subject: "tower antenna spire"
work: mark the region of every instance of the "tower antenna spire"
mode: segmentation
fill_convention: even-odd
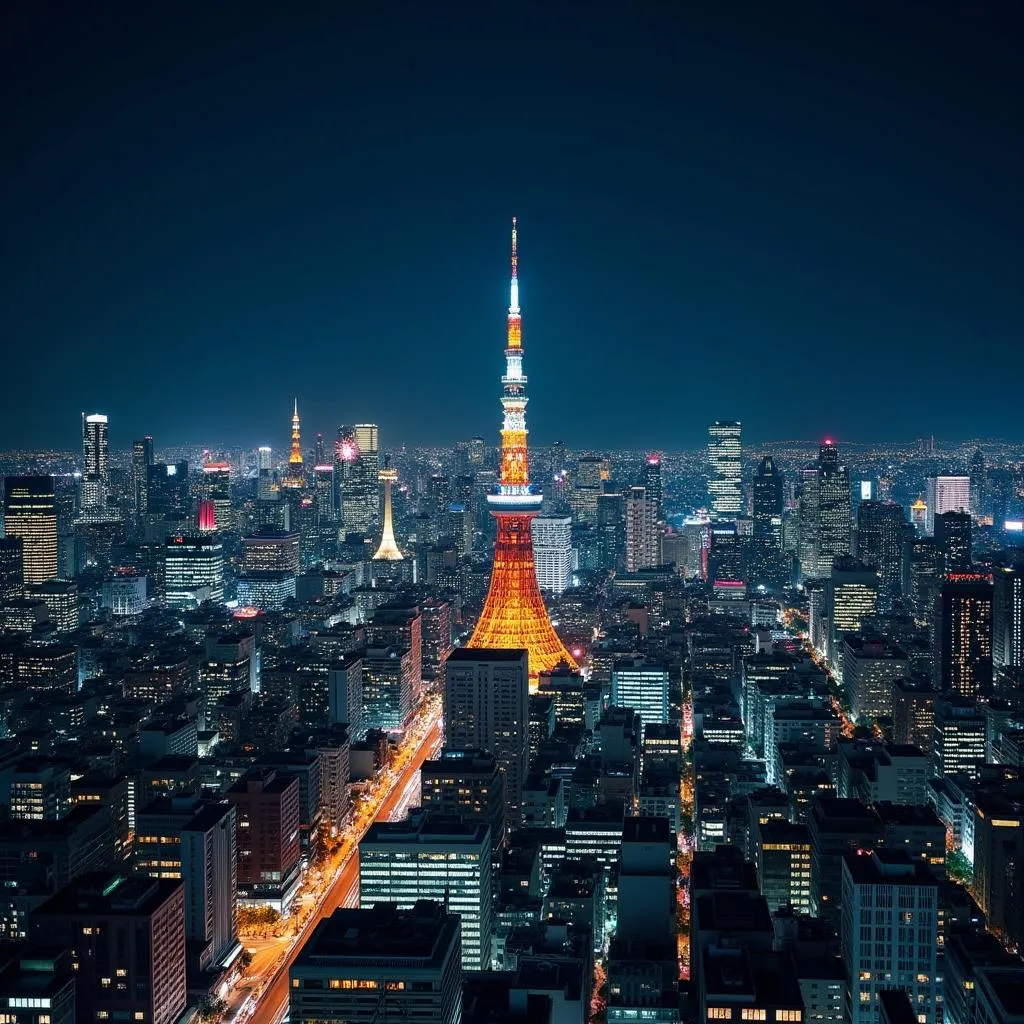
[[[511,250],[511,279],[509,317],[519,314],[518,280],[517,230],[517,218],[513,216],[512,221]]]

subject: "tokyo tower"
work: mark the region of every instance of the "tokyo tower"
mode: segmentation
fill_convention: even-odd
[[[487,497],[490,513],[498,521],[491,584],[481,616],[467,646],[471,648],[528,650],[531,688],[536,688],[539,674],[564,663],[575,669],[575,663],[552,627],[536,579],[530,521],[538,515],[543,498],[530,487],[525,411],[527,378],[522,371],[521,317],[518,296],[516,219],[512,219],[511,296],[507,320],[506,372],[503,376],[500,485]]]

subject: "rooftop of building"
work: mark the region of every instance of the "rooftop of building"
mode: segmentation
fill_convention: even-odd
[[[56,996],[60,991],[73,982],[74,972],[69,951],[63,948],[32,944],[13,948],[0,961],[0,998],[20,996],[42,998]]]
[[[181,880],[134,877],[110,871],[96,871],[81,875],[34,911],[33,916],[61,915],[136,916],[152,914],[183,888]]]
[[[650,816],[648,817],[629,817],[624,820],[622,842],[669,844],[671,837],[671,829],[668,819],[661,817]]]
[[[844,867],[855,885],[887,885],[937,887],[936,878],[924,863],[912,858],[903,850],[884,849],[861,850],[843,855]]]
[[[455,815],[443,815],[432,811],[412,810],[404,821],[390,822],[377,822],[370,826],[360,843],[360,848],[377,844],[386,845],[398,843],[416,843],[479,846],[489,842],[489,826],[481,822],[471,822]]]
[[[455,648],[448,657],[448,664],[463,662],[474,662],[478,661],[489,662],[514,663],[520,661],[526,661],[529,652],[525,649],[494,649],[472,648]]]
[[[785,955],[773,953],[759,953],[755,955],[743,948],[713,948],[704,950],[702,958],[702,983],[708,1004],[751,1003],[760,1007],[794,1008],[803,1009],[803,1003],[798,980],[791,959]]]
[[[447,915],[439,903],[421,900],[408,910],[402,910],[394,903],[381,902],[368,909],[338,908],[331,917],[321,920],[294,962],[293,970],[335,967],[340,961],[351,965],[372,964],[378,961],[426,961],[428,965],[440,968],[446,951],[459,927],[457,915]]]
[[[990,967],[979,969],[978,974],[979,978],[983,978],[985,986],[994,994],[999,1003],[998,1009],[1009,1015],[1018,1016],[1024,1014],[1024,966],[1002,968]]]

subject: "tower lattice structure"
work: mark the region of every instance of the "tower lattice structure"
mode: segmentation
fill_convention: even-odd
[[[289,465],[287,475],[282,481],[282,486],[292,488],[302,488],[305,484],[303,458],[301,450],[301,436],[300,419],[298,411],[296,397],[293,411],[291,435],[291,450],[289,458]]]
[[[544,498],[530,487],[525,409],[528,401],[526,393],[527,379],[522,370],[523,353],[518,289],[517,228],[513,218],[512,232],[510,305],[507,318],[506,371],[503,377],[500,485],[487,498],[489,510],[498,524],[491,581],[485,604],[468,646],[487,649],[527,649],[531,688],[535,688],[540,674],[564,663],[575,669],[575,662],[551,625],[536,579],[530,521],[538,515]]]

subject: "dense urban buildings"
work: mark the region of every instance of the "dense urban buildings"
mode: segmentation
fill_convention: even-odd
[[[374,423],[303,425],[293,396],[291,430],[244,447],[165,445],[105,414],[68,414],[69,454],[4,454],[4,536],[0,538],[0,937],[0,1006],[12,1020],[293,1020],[549,1020],[574,1024],[908,1020],[952,1024],[1015,1019],[1024,935],[1024,709],[1021,450],[1002,442],[892,446],[808,441],[758,445],[734,420],[716,420],[699,450],[616,451],[527,444],[516,234],[498,448],[476,437],[442,448],[421,447]]]

